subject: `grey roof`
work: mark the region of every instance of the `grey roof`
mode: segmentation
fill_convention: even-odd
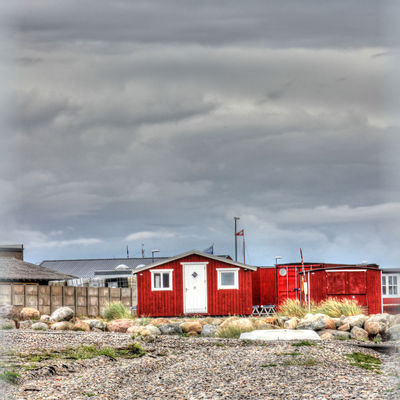
[[[87,259],[65,260],[45,260],[40,263],[40,265],[63,273],[74,275],[80,278],[94,278],[95,274],[95,271],[107,271],[114,270],[118,265],[123,264],[130,267],[131,271],[141,264],[147,265],[152,263],[153,261],[152,257],[147,257],[145,258],[120,258],[98,259]],[[168,257],[154,257],[155,262],[168,259]]]
[[[237,266],[241,268],[249,269],[254,271],[257,270],[257,267],[251,266],[231,260],[221,256],[213,255],[196,250],[191,250],[173,257],[166,259],[162,261],[156,261],[156,262],[137,269],[133,272],[136,273],[151,268],[159,266],[172,261],[192,255],[196,255],[215,260],[223,262],[227,264]]]
[[[381,268],[383,273],[396,273],[400,272],[400,267],[383,267],[385,268]]]
[[[12,281],[21,280],[43,281],[58,280],[65,280],[69,279],[76,278],[76,276],[64,274],[35,264],[30,263],[11,257],[0,257],[0,280],[14,280]]]

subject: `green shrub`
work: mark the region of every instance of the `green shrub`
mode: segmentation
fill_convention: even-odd
[[[359,367],[368,370],[374,371],[379,373],[380,371],[381,366],[382,362],[381,360],[373,356],[364,353],[358,352],[354,352],[350,354],[346,354],[345,357],[349,360],[351,365]]]
[[[112,302],[108,304],[107,304],[102,313],[103,318],[107,319],[105,320],[124,319],[131,318],[131,316],[130,312],[126,306],[120,302]]]
[[[283,364],[283,365],[288,366],[314,366],[318,364],[318,363],[314,358],[308,357],[310,358],[302,359],[296,359],[286,360]]]
[[[10,370],[6,370],[0,373],[0,379],[6,382],[13,384],[17,384],[19,379],[21,376],[17,373],[14,371]]]
[[[11,324],[3,324],[5,325],[1,325],[0,328],[0,329],[5,330],[10,330],[16,328]]]
[[[299,300],[297,300],[287,299],[284,303],[280,305],[279,310],[279,315],[291,317],[295,317],[302,318],[308,313],[308,310],[304,304],[303,306]]]
[[[362,313],[362,308],[358,304],[357,300],[344,299],[330,298],[327,300],[322,302],[313,308],[313,312],[318,313],[322,313],[327,315],[331,317],[339,317],[342,315],[346,316],[350,316],[357,315]]]

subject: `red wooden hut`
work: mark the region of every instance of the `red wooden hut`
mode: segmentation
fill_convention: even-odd
[[[276,281],[277,305],[281,304],[287,299],[298,299],[305,302],[320,302],[329,298],[337,298],[341,299],[345,298],[355,300],[365,308],[365,312],[372,314],[382,312],[381,277],[381,271],[376,264],[362,265],[337,264],[315,263],[294,263],[292,264],[281,264],[276,266]]]
[[[177,256],[137,269],[133,272],[137,277],[137,316],[176,316],[196,314],[205,315],[232,315],[236,314],[251,315],[253,302],[252,295],[252,274],[257,268],[233,261],[229,259],[212,255],[198,251],[193,250]]]
[[[253,305],[277,305],[276,276],[276,272],[275,267],[262,267],[258,267],[256,271],[252,272],[253,282],[252,280]]]
[[[400,313],[400,269],[396,268],[384,268],[382,271],[382,291],[383,307],[383,311],[389,313],[396,314]]]

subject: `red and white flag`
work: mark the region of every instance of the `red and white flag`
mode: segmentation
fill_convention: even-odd
[[[244,229],[242,229],[242,230],[236,233],[236,236],[244,236]]]

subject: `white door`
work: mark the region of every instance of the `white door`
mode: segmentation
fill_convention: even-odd
[[[206,264],[195,263],[191,264],[183,264],[184,308],[184,313],[207,313],[207,285]]]

